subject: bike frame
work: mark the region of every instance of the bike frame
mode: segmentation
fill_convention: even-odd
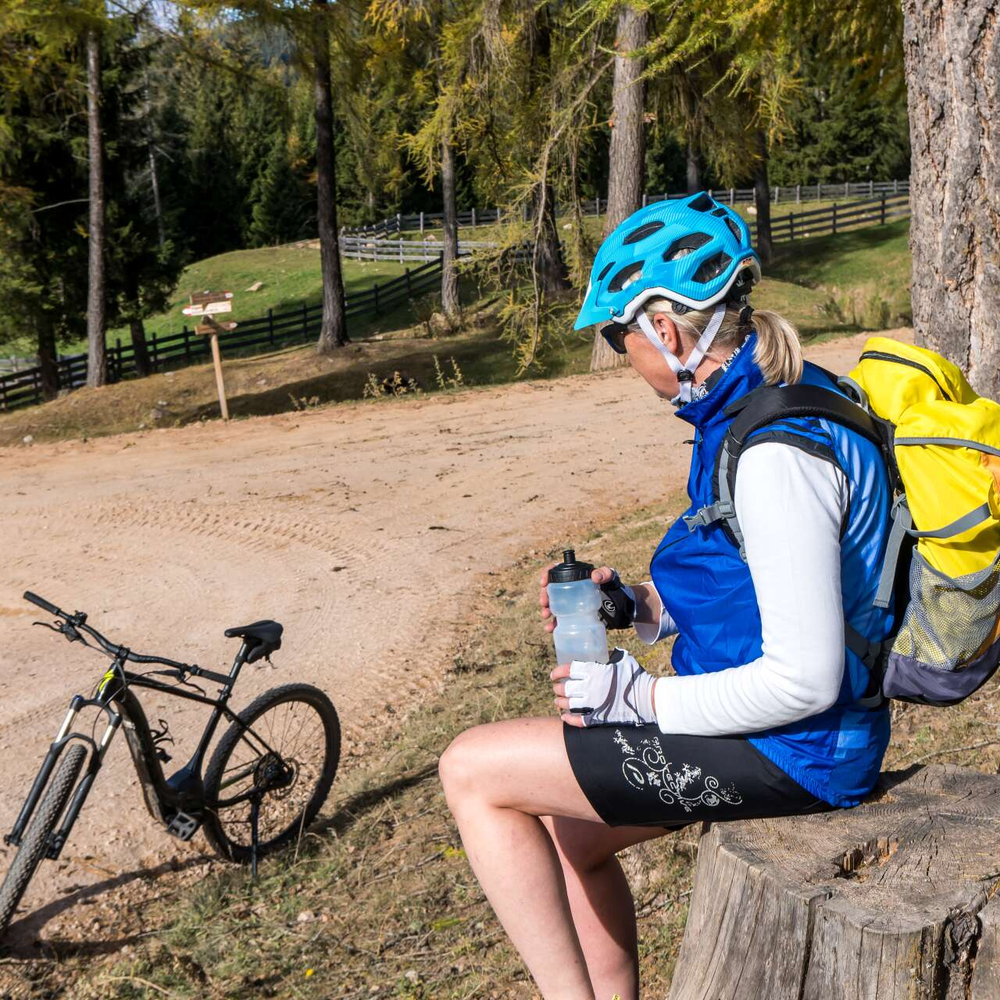
[[[46,856],[57,859],[90,792],[113,737],[124,721],[127,743],[142,786],[146,806],[152,817],[165,824],[169,833],[188,841],[200,827],[206,808],[202,775],[203,760],[222,717],[242,726],[244,740],[249,733],[269,754],[274,752],[267,742],[242,721],[228,706],[229,697],[252,646],[243,641],[228,675],[197,668],[196,676],[223,686],[217,698],[176,687],[124,669],[126,649],[114,658],[95,699],[74,695],[63,723],[47,752],[11,832],[4,837],[5,844],[18,845],[65,746],[75,740],[88,744],[91,751],[86,771],[76,788],[58,830],[52,836]],[[169,778],[165,778],[148,718],[132,688],[145,688],[212,707],[212,711],[192,758]],[[80,710],[93,706],[108,716],[108,723],[99,743],[87,734],[72,730]],[[253,790],[218,803],[228,807],[252,799]]]

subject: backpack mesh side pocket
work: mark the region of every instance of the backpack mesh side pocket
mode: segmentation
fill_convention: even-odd
[[[954,704],[975,691],[992,676],[1000,660],[1000,554],[984,570],[964,576],[950,577],[933,568],[917,550],[913,551],[910,569],[910,600],[899,632],[888,655],[883,682],[883,692],[888,697],[933,704]]]

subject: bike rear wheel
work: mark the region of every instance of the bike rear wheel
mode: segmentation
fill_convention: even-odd
[[[32,877],[48,848],[50,835],[54,829],[75,787],[87,755],[86,747],[74,743],[68,748],[33,815],[0,889],[0,936],[5,932]]]
[[[330,790],[339,764],[341,735],[337,712],[326,694],[309,684],[289,684],[267,691],[250,704],[224,734],[212,756],[205,775],[206,812],[203,827],[207,838],[220,857],[243,864],[252,861],[251,802],[245,797],[256,791],[260,799],[258,858],[298,839],[317,815]]]

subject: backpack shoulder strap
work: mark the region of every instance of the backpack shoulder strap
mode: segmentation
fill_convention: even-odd
[[[724,412],[734,418],[726,434],[717,459],[714,480],[715,502],[684,518],[689,530],[722,521],[726,531],[737,545],[745,562],[744,541],[735,510],[734,496],[736,475],[739,459],[751,436],[768,425],[788,418],[810,416],[831,420],[856,431],[884,449],[884,435],[876,421],[860,406],[833,389],[810,385],[797,384],[785,386],[761,386],[730,405]]]

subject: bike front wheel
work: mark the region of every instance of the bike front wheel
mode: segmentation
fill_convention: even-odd
[[[26,830],[0,890],[0,936],[5,932],[27,887],[29,882],[48,849],[50,836],[63,812],[72,793],[87,756],[86,747],[74,743],[67,750],[36,809]]]
[[[339,762],[341,737],[338,715],[327,694],[308,684],[288,684],[266,692],[253,701],[223,735],[212,757],[205,775],[206,811],[203,828],[211,845],[224,859],[249,864],[253,856],[251,808],[255,797],[259,803],[257,858],[298,839],[317,815],[333,783]]]

